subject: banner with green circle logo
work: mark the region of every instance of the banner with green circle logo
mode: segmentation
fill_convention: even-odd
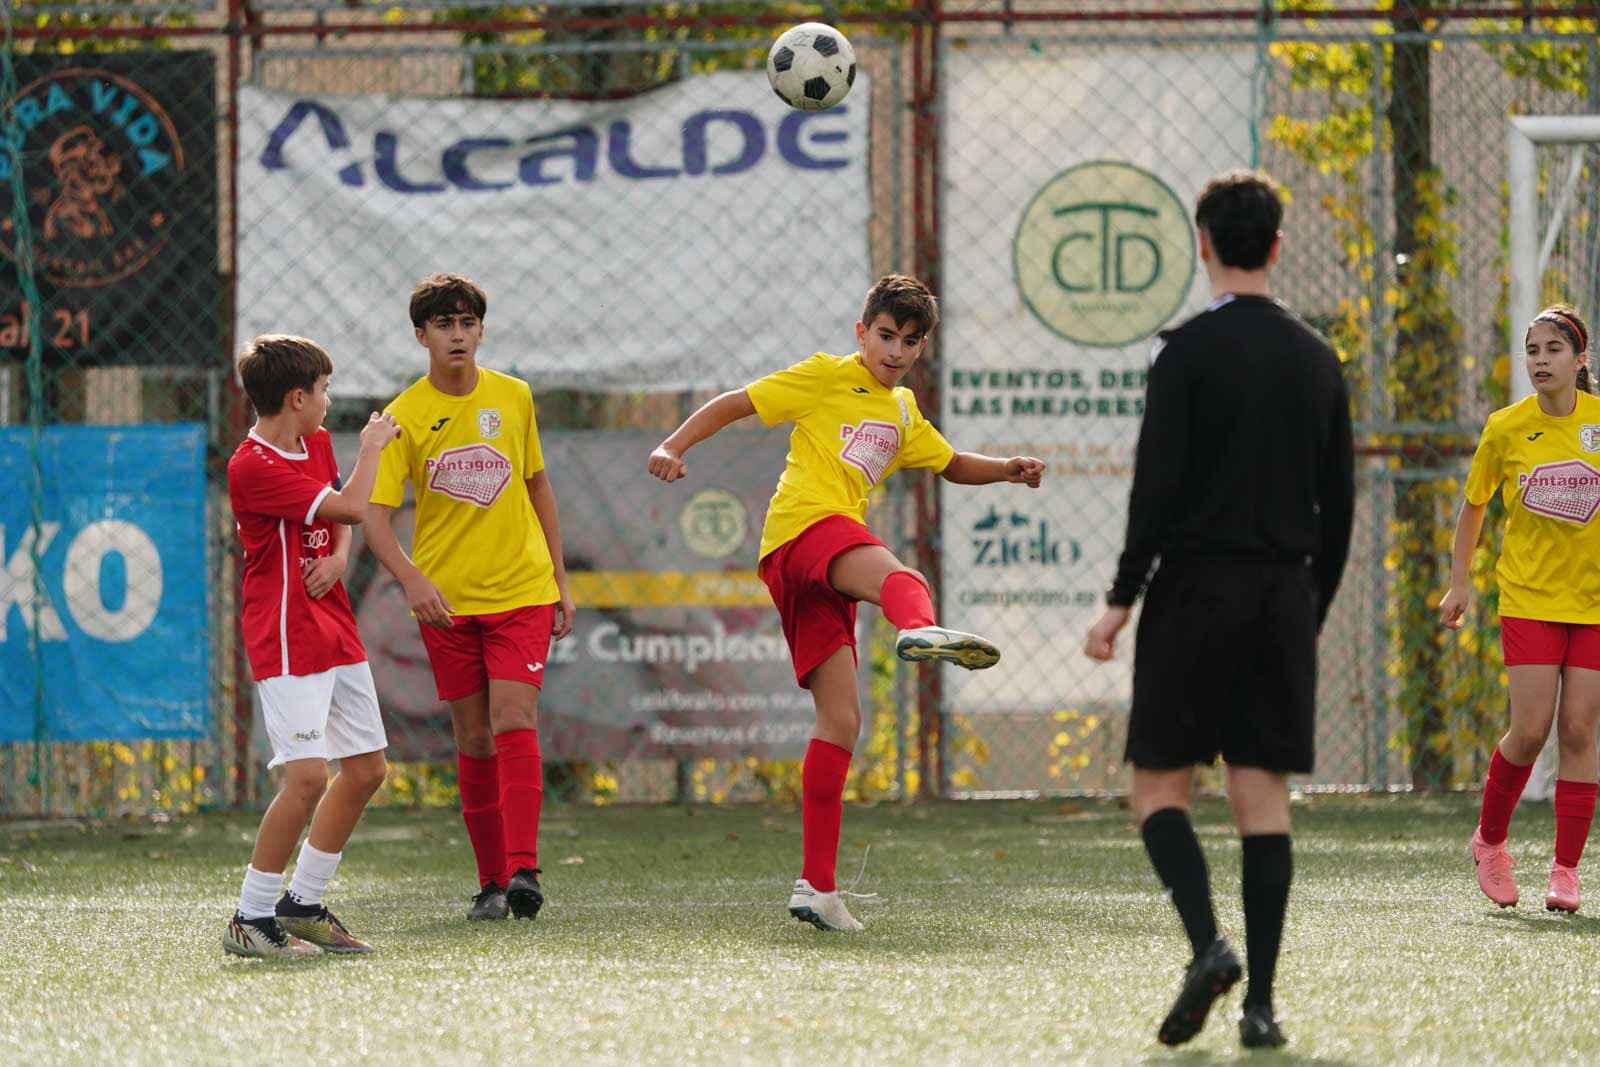
[[[1170,321],[1189,296],[1196,260],[1195,240],[1185,205],[1167,184],[1150,172],[1126,162],[1096,161],[1076,165],[1057,174],[1037,192],[1022,214],[1013,243],[1017,284],[1026,305],[1044,326],[1067,340],[1094,347],[1120,347],[1148,337]]]

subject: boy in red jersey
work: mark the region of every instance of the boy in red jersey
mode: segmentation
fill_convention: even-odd
[[[799,684],[812,692],[818,720],[802,769],[803,868],[789,901],[790,914],[823,930],[860,931],[836,890],[835,871],[844,784],[862,722],[856,677],[855,606],[859,600],[877,604],[899,631],[896,652],[906,661],[947,660],[970,670],[998,663],[999,651],[984,638],[936,627],[928,583],[920,573],[904,566],[864,525],[870,488],[899,468],[930,467],[955,484],[1019,483],[1038,488],[1045,466],[1034,457],[997,458],[956,451],[919,411],[912,391],[898,385],[924,352],[938,317],[936,297],[919,281],[906,275],[886,275],[870,289],[856,332],[861,351],[846,357],[820,353],[740,389],[721,394],[692,415],[650,455],[649,473],[669,483],[686,476],[684,452],[739,419],[756,413],[765,424],[795,423],[787,462],[768,510],[761,543],[759,571],[779,611]]]
[[[243,386],[258,414],[257,422],[227,465],[230,499],[244,553],[242,605],[244,639],[274,757],[270,765],[286,767],[282,786],[262,819],[236,913],[223,936],[224,951],[237,955],[290,957],[329,952],[368,952],[371,947],[353,937],[321,901],[352,830],[386,773],[386,739],[367,658],[341,579],[347,562],[352,525],[362,522],[383,447],[399,432],[392,418],[374,413],[362,433],[359,460],[342,490],[329,434],[320,426],[327,411],[331,361],[321,346],[299,337],[266,334],[248,343],[237,364]],[[309,819],[310,828],[288,890],[278,897],[290,852]],[[329,785],[326,761],[338,758],[340,770]]]
[[[550,643],[572,631],[574,606],[567,593],[557,502],[544,468],[530,388],[521,380],[477,365],[475,355],[483,339],[486,296],[476,284],[461,275],[435,274],[418,283],[409,308],[417,340],[429,353],[428,373],[397,397],[387,410],[398,421],[402,436],[384,453],[365,536],[376,557],[400,583],[420,626],[440,699],[449,702],[456,745],[463,816],[476,858],[480,886],[468,919],[534,918],[545,901],[538,878],[537,842],[542,796],[542,762],[537,733],[537,709]],[[392,511],[402,504],[407,481],[417,497],[412,554],[409,558],[391,529]]]

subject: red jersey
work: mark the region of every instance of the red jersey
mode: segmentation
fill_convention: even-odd
[[[339,475],[329,433],[322,429],[302,441],[302,454],[285,453],[252,432],[227,464],[230,498],[244,552],[242,617],[248,657],[256,682],[282,675],[309,675],[367,659],[344,587],[339,582],[319,600],[310,597],[302,573],[318,559],[332,555],[335,523],[314,518],[322,498],[339,487]]]

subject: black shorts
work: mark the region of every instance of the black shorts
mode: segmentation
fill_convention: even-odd
[[[1138,768],[1163,769],[1212,764],[1219,754],[1228,764],[1297,773],[1311,772],[1314,763],[1316,647],[1319,624],[1318,590],[1310,567],[1299,561],[1205,558],[1162,562],[1149,587],[1136,635],[1133,696],[1125,758]]]

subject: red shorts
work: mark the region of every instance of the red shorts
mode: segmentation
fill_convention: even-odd
[[[795,538],[778,547],[760,561],[758,573],[768,587],[779,614],[799,685],[808,689],[808,675],[839,648],[848,646],[855,652],[856,601],[834,590],[828,580],[828,568],[834,558],[848,549],[864,545],[884,545],[859,522],[846,516],[833,515],[815,522]]]
[[[439,700],[457,700],[487,688],[488,679],[510,680],[542,687],[555,614],[554,603],[489,614],[452,616],[453,627],[419,626],[435,679]]]
[[[1501,641],[1505,665],[1560,665],[1600,671],[1600,624],[1561,623],[1501,616]]]

